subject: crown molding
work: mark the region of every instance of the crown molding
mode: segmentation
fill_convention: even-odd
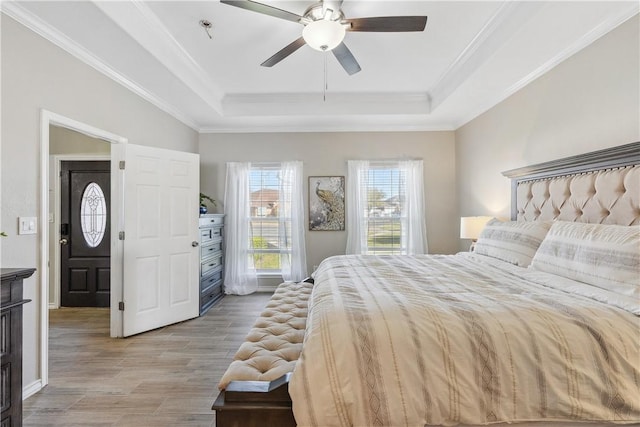
[[[378,116],[372,116],[366,119],[367,123],[337,124],[330,124],[325,122],[319,123],[308,123],[304,122],[294,123],[287,119],[283,119],[286,123],[279,122],[273,125],[255,124],[244,124],[236,126],[224,123],[214,127],[204,127],[200,129],[200,134],[250,133],[316,133],[339,132],[403,132],[456,131],[451,123],[444,122],[440,123],[416,123],[422,119],[412,120],[413,124],[393,123]],[[309,121],[317,121],[317,118],[313,117]]]
[[[16,2],[3,0],[0,4],[1,12],[5,14],[37,34],[60,48],[79,60],[121,85],[192,129],[198,131],[199,127],[193,120],[171,105],[114,69],[80,45],[32,13]]]
[[[454,92],[507,41],[517,32],[523,22],[527,21],[543,4],[539,2],[515,2],[509,1],[503,3],[438,80],[429,91],[432,97],[432,108],[435,109],[441,104]]]
[[[431,99],[429,94],[423,92],[407,93],[361,92],[357,93],[339,92],[329,92],[324,95],[320,93],[287,93],[265,94],[228,94],[223,101],[225,117],[252,116],[256,117],[265,116],[303,116],[314,115],[323,116],[344,114],[357,116],[370,115],[429,115]]]
[[[133,0],[125,2],[103,2],[93,1],[94,5],[121,28],[126,33],[152,55],[195,94],[217,113],[223,116],[222,103],[224,93],[211,79],[195,60],[175,38],[156,14],[145,3],[138,0]]]
[[[637,16],[640,10],[640,3],[633,3],[630,7],[617,14],[613,15],[594,28],[574,43],[505,90],[480,105],[462,118],[454,122],[456,130],[472,120],[489,110],[551,70],[555,67],[622,24],[635,16]]]
[[[246,133],[347,133],[351,132],[355,133],[372,132],[423,132],[446,131],[454,131],[453,127],[445,126],[441,127],[437,126],[421,126],[417,125],[413,126],[370,126],[358,125],[360,126],[338,127],[307,127],[293,128],[288,126],[282,127],[260,127],[253,126],[245,128],[229,127],[213,128],[209,127],[203,128],[198,132],[201,134],[223,134]]]

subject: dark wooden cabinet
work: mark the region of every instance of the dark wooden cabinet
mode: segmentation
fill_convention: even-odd
[[[0,397],[1,409],[0,426],[5,427],[16,427],[22,425],[22,311],[22,306],[31,300],[23,300],[23,279],[30,277],[36,269],[1,268],[0,300],[0,354],[1,362]]]
[[[205,214],[200,216],[199,222],[200,234],[200,316],[205,313],[218,301],[223,297],[223,263],[224,259],[223,246],[224,214]]]

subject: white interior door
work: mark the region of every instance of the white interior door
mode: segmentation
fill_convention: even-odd
[[[199,250],[193,243],[198,241],[199,173],[199,155],[195,154],[128,144],[125,150],[124,189],[124,222],[123,299],[124,303],[123,324],[123,335],[128,336],[196,317],[199,313]]]

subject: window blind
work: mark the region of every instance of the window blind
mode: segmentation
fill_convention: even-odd
[[[291,222],[289,213],[291,209],[290,204],[292,188],[291,183],[283,181],[280,164],[252,164],[249,176],[250,195],[249,248],[249,256],[256,270],[260,273],[277,273],[281,271],[281,254],[291,251]],[[289,192],[288,198],[281,192]]]
[[[366,194],[366,203],[363,218],[366,232],[367,248],[367,254],[400,254],[404,253],[402,234],[405,227],[406,214],[404,210],[406,194],[406,174],[398,166],[397,162],[384,162],[382,163],[371,163],[369,168],[364,175],[360,183],[362,194]]]

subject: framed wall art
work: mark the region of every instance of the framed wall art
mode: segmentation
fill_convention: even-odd
[[[344,176],[309,176],[309,231],[340,231],[345,230],[345,180]]]

